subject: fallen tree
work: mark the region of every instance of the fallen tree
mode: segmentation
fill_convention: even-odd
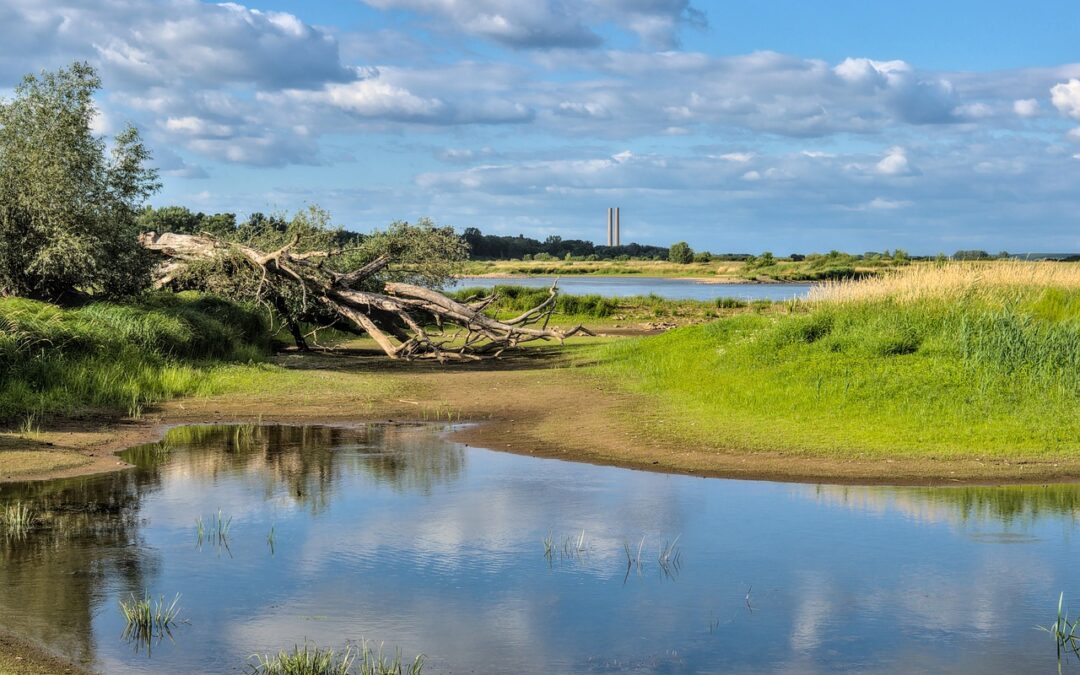
[[[294,252],[299,236],[274,251],[263,251],[248,245],[227,241],[207,233],[191,234],[146,232],[138,237],[141,245],[161,258],[156,270],[155,287],[170,287],[190,265],[231,255],[259,276],[254,299],[262,301],[278,286],[298,287],[303,305],[318,305],[342,327],[369,335],[390,359],[423,359],[473,361],[499,357],[505,350],[534,340],[562,340],[578,333],[592,334],[581,325],[566,331],[547,325],[555,307],[558,290],[556,281],[544,302],[509,320],[497,320],[483,312],[495,299],[494,295],[461,303],[427,287],[397,282],[384,283],[382,294],[358,288],[395,261],[390,255],[382,255],[358,268],[344,273],[335,271],[326,263],[343,252],[339,250]]]

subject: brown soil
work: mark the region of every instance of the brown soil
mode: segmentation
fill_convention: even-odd
[[[11,634],[0,630],[0,675],[87,675],[88,671],[69,663],[36,645]]]

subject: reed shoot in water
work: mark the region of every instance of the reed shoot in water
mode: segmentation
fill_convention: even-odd
[[[1080,618],[1070,621],[1068,614],[1063,608],[1063,591],[1059,596],[1059,601],[1057,611],[1057,620],[1049,626],[1037,626],[1038,629],[1051,634],[1055,641],[1059,663],[1059,671],[1062,656],[1071,652],[1080,659]]]
[[[38,514],[31,506],[20,501],[5,506],[0,512],[0,523],[9,534],[19,535],[23,535],[33,527],[38,520]]]

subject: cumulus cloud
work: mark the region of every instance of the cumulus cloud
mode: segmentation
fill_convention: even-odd
[[[914,172],[907,158],[906,150],[901,147],[897,146],[889,149],[886,154],[876,165],[876,171],[881,174],[891,176],[898,176],[909,175]]]
[[[1075,119],[1080,119],[1080,80],[1075,78],[1063,83],[1057,84],[1051,88],[1051,102],[1061,113]]]

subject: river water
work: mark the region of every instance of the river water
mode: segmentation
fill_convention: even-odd
[[[446,442],[441,426],[371,425],[348,427],[193,427],[173,429],[164,442],[127,451],[137,468],[117,474],[0,487],[0,503],[29,499],[44,515],[44,527],[0,537],[0,625],[32,637],[62,654],[108,673],[242,673],[250,656],[310,642],[338,646],[364,639],[428,656],[425,673],[1052,672],[1058,667],[1053,639],[1034,627],[1055,620],[1058,593],[1080,611],[1078,486],[927,488],[852,487],[709,479],[644,472],[499,453]],[[118,601],[145,592],[179,598],[182,620],[169,635],[147,642],[125,639]],[[223,541],[209,534],[218,510],[231,524]],[[195,522],[201,516],[208,532],[200,545]]]
[[[565,276],[558,279],[559,288],[566,294],[579,295],[595,294],[610,297],[624,297],[654,294],[667,299],[683,300],[687,299],[711,301],[720,298],[732,298],[751,301],[762,299],[780,301],[804,297],[810,288],[810,284],[717,284],[687,279],[647,277]],[[527,277],[507,278],[469,277],[458,280],[456,288],[474,287],[489,288],[499,285],[510,285],[549,288],[556,279],[552,277]]]

